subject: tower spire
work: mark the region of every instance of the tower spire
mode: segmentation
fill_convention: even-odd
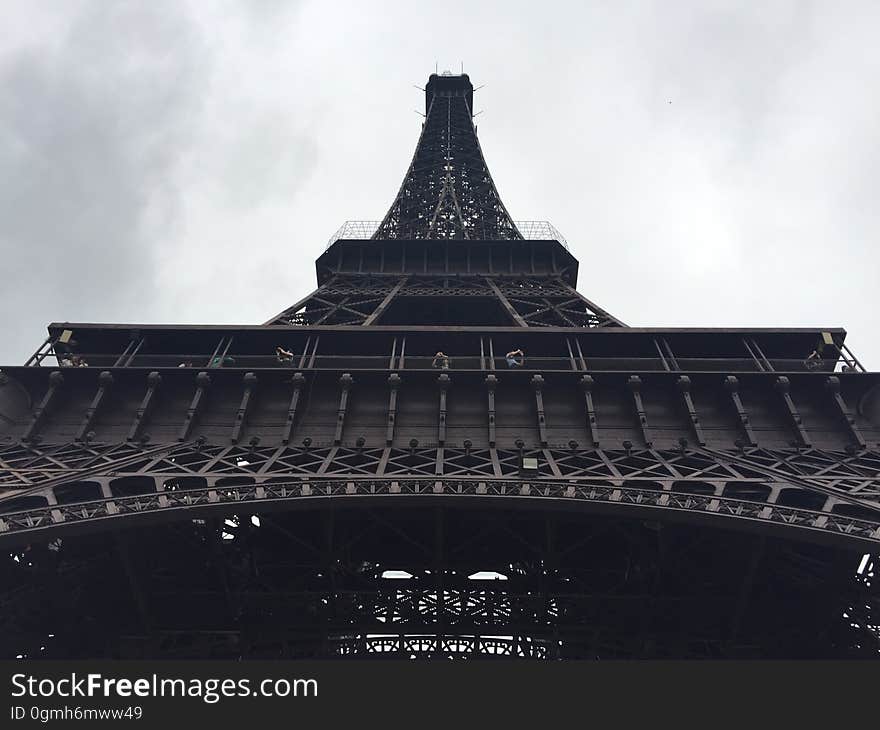
[[[523,239],[500,198],[482,153],[473,123],[473,87],[467,74],[453,75],[446,72],[442,75],[431,74],[425,92],[425,118],[414,156],[397,195],[375,234],[373,239],[437,239],[518,240]]]

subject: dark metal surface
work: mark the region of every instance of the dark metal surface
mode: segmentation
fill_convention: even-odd
[[[880,539],[880,373],[867,372],[847,346],[842,328],[628,328],[577,291],[578,262],[558,239],[521,235],[503,207],[482,156],[471,117],[473,90],[466,76],[431,76],[426,93],[426,119],[412,165],[382,224],[334,241],[316,261],[317,290],[259,327],[56,323],[26,365],[2,368],[0,383],[0,657],[424,657],[429,658],[876,657],[880,647],[873,557]],[[525,353],[511,365],[505,356],[516,349]],[[65,366],[74,353],[88,366]]]
[[[871,636],[864,627],[866,612],[863,591],[848,551],[666,522],[621,520],[613,517],[491,508],[447,509],[431,503],[400,509],[334,507],[326,499],[321,509],[260,514],[255,522],[246,504],[232,517],[173,521],[123,532],[86,535],[15,552],[18,560],[4,565],[0,649],[5,655],[145,657],[353,657],[368,656],[590,658],[661,657],[833,657],[863,655]]]

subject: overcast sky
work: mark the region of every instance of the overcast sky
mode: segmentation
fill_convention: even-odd
[[[314,261],[335,229],[347,219],[381,219],[395,195],[418,138],[423,85],[434,68],[467,71],[475,85],[480,141],[501,196],[514,219],[548,219],[560,229],[581,262],[579,290],[631,326],[845,326],[849,344],[867,367],[880,367],[878,296],[880,216],[880,3],[872,2],[466,2],[200,1],[5,0],[0,40],[0,363],[21,363],[41,341],[49,321],[261,323],[314,288]]]

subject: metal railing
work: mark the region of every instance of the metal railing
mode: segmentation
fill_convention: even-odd
[[[146,368],[251,369],[277,368],[317,370],[416,370],[459,371],[524,370],[538,372],[544,371],[699,372],[735,373],[746,372],[819,372],[830,373],[857,371],[843,359],[827,359],[815,364],[809,360],[770,358],[762,368],[750,358],[700,358],[678,357],[674,366],[658,357],[642,356],[585,356],[582,364],[578,356],[526,356],[521,365],[510,367],[504,356],[473,353],[449,356],[449,368],[441,368],[432,355],[408,354],[403,357],[387,354],[342,355],[329,353],[312,355],[299,353],[289,362],[280,362],[274,354],[238,353],[231,349],[225,356],[214,356],[204,352],[178,354],[141,352],[122,363],[115,354],[84,352],[80,356],[86,367],[97,368],[132,367]],[[31,366],[56,368],[66,366],[58,356],[49,353]]]
[[[554,240],[559,242],[568,250],[567,242],[560,232],[548,221],[514,221],[515,225],[525,240]],[[381,221],[347,221],[330,237],[325,250],[338,240],[342,239],[355,240],[363,240],[370,239],[379,228]]]

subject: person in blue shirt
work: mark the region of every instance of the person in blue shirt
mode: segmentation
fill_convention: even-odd
[[[524,365],[524,353],[520,348],[509,352],[504,356],[508,367],[510,368],[521,367]]]

